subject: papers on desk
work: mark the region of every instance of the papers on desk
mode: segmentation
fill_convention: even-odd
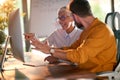
[[[25,63],[23,65],[35,67],[47,65],[48,63],[49,62],[45,62],[44,59],[45,57],[50,56],[39,51],[33,50],[35,51],[25,53]]]

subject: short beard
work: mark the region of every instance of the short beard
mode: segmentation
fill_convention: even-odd
[[[80,29],[84,29],[83,25],[76,22],[75,21],[75,25]]]

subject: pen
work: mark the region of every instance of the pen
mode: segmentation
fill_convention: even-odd
[[[35,65],[29,64],[24,63],[23,65],[35,67]]]

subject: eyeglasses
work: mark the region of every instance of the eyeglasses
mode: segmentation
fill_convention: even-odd
[[[63,21],[68,17],[70,16],[61,16],[57,18],[62,21]]]

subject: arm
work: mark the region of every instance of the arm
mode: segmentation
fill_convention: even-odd
[[[43,53],[50,54],[50,50],[52,48],[46,44],[44,44],[38,40],[35,36],[35,34],[31,33],[27,33],[29,34],[25,34],[26,41],[27,40],[29,40],[34,47],[35,45],[35,49],[42,51]],[[58,49],[54,49],[55,51],[56,52],[52,53],[53,56],[57,58],[64,59],[62,60],[67,60],[66,56],[66,52],[64,50]]]
[[[54,53],[52,53],[53,56],[60,59],[67,60],[67,54],[65,50],[58,49],[54,49]]]
[[[44,40],[42,41],[44,44],[48,44],[49,46],[53,46],[54,44],[54,32]]]

